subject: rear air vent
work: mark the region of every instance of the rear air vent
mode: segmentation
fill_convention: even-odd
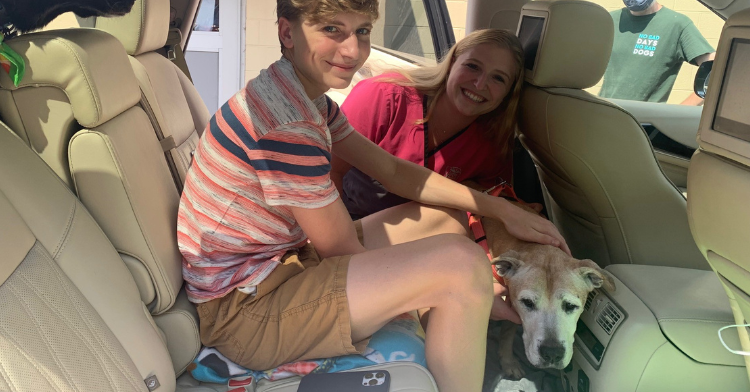
[[[597,293],[596,291],[592,291],[589,293],[584,306],[584,310],[588,310],[590,307],[592,303],[594,298],[596,297]]]
[[[621,320],[623,314],[610,303],[608,302],[596,318],[597,324],[603,328],[610,336],[612,332]]]

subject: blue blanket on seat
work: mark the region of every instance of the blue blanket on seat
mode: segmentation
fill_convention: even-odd
[[[424,348],[425,334],[418,320],[413,314],[408,313],[399,316],[392,320],[373,335],[363,355],[349,355],[331,358],[302,361],[285,364],[273,369],[262,371],[246,369],[230,361],[213,348],[203,348],[194,361],[187,367],[195,380],[212,383],[227,384],[231,379],[252,376],[255,380],[268,379],[273,381],[294,376],[303,376],[310,373],[321,373],[336,372],[388,362],[405,361],[414,362],[426,367],[426,361]]]

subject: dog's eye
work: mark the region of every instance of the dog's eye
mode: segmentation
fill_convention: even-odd
[[[576,311],[579,307],[579,306],[568,302],[564,302],[562,308],[563,306],[563,310],[567,313],[572,313]]]
[[[523,305],[523,306],[527,308],[527,310],[532,311],[536,308],[534,303],[531,299],[527,299],[525,298],[520,301]]]

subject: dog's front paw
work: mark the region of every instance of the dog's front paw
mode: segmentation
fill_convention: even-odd
[[[502,368],[503,375],[508,378],[517,379],[515,380],[522,378],[525,374],[521,364],[512,354],[510,357],[505,356],[501,356],[500,360],[500,364]]]

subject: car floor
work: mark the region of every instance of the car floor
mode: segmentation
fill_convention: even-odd
[[[485,365],[485,374],[482,392],[566,392],[563,388],[560,372],[556,370],[543,370],[537,369],[530,365],[525,355],[522,338],[522,329],[518,328],[514,343],[514,354],[520,359],[526,374],[522,379],[518,380],[504,378],[497,353],[498,347],[498,339],[501,322],[490,321],[488,332],[487,353]]]

